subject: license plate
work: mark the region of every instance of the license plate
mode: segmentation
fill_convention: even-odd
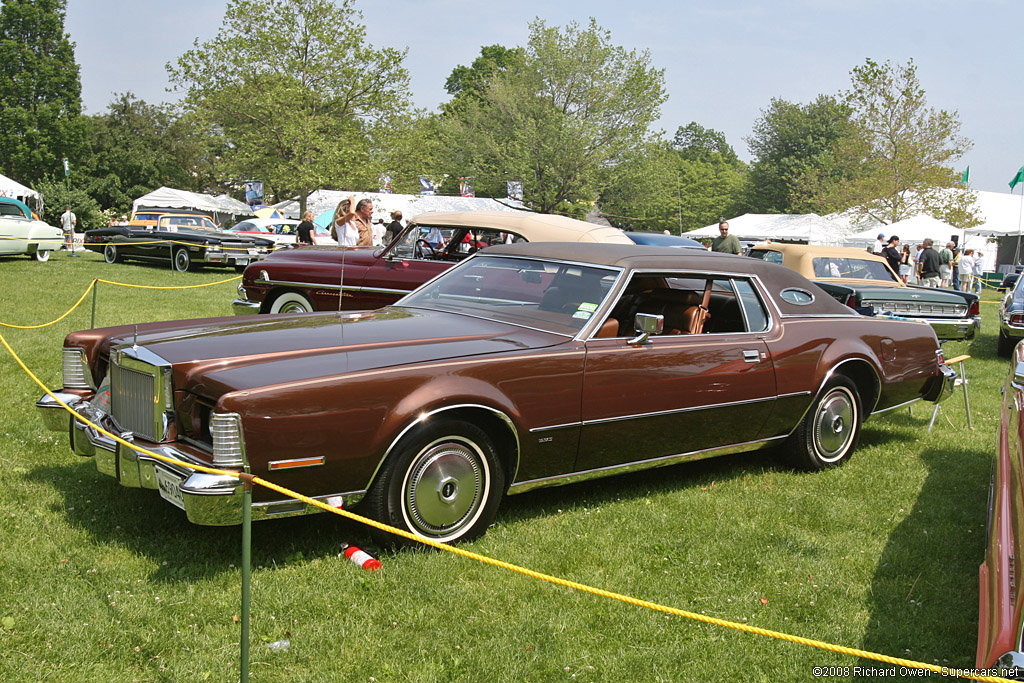
[[[250,260],[246,258],[239,258],[235,260],[235,265],[242,266],[248,265],[250,262]]]
[[[247,250],[248,254],[252,255],[256,255],[258,254],[258,250],[254,248],[248,248]]]
[[[164,499],[183,510],[185,509],[184,498],[180,488],[183,479],[177,475],[162,469],[159,467],[154,467],[156,481],[160,496]]]

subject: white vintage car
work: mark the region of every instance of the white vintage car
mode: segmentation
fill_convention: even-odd
[[[44,222],[33,218],[30,209],[23,202],[10,198],[0,197],[0,255],[11,255],[24,254],[35,257],[37,261],[48,261],[51,251],[61,249],[63,234],[59,228],[51,226]]]

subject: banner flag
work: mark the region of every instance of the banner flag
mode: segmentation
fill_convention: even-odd
[[[392,182],[391,175],[382,173],[379,177],[379,193],[393,193]]]
[[[460,191],[460,196],[465,197],[475,197],[472,181],[473,177],[460,177],[459,181]]]
[[[523,199],[523,189],[521,181],[507,181],[507,195],[508,199],[521,202]]]
[[[960,181],[961,184],[968,184],[969,181],[970,167],[968,166],[961,176]]]
[[[425,176],[419,176],[420,194],[423,195],[434,195],[434,183],[429,179]]]
[[[259,181],[244,181],[246,202],[250,205],[250,207],[263,204],[264,195],[263,188],[263,182]]]
[[[1009,183],[1009,187],[1013,190],[1016,185],[1021,182],[1024,182],[1024,166],[1022,166],[1017,173]]]

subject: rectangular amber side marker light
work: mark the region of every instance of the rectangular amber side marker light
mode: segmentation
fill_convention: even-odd
[[[274,470],[318,466],[325,464],[325,456],[319,456],[321,457],[271,461],[268,464],[268,470]]]

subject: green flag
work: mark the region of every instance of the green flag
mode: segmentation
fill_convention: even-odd
[[[1009,183],[1011,190],[1013,190],[1017,183],[1024,182],[1024,167],[1023,165]]]
[[[960,180],[961,184],[968,184],[969,180],[970,167],[968,166],[961,176]]]

